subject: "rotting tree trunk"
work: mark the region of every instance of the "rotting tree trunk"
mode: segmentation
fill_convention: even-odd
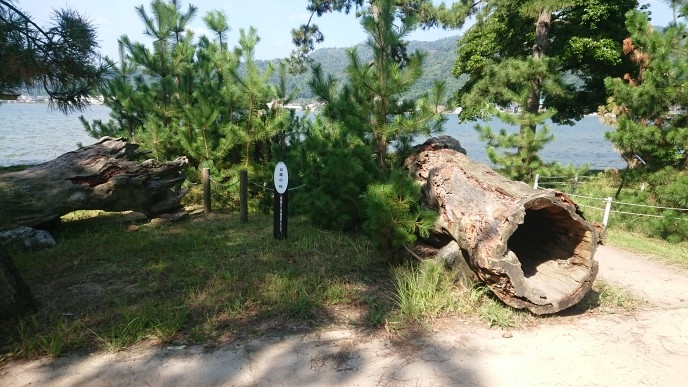
[[[509,180],[486,166],[472,161],[466,155],[445,146],[449,142],[445,139],[431,139],[417,147],[415,152],[406,159],[405,165],[411,175],[422,184],[426,204],[438,211],[439,216],[433,232],[427,241],[443,255],[450,255],[455,245],[455,256],[462,266],[469,269],[505,303],[516,308],[526,308],[537,314],[555,313],[578,303],[590,289],[599,267],[593,257],[597,246],[597,235],[594,226],[584,219],[572,200],[560,192],[537,190],[524,183]]]
[[[0,245],[0,319],[8,318],[34,312],[38,309],[38,304],[33,295],[30,289],[19,274],[9,254]]]
[[[185,180],[182,170],[189,163],[184,156],[170,162],[159,162],[152,160],[137,162],[145,153],[137,151],[138,145],[130,143],[121,138],[104,137],[96,143],[62,155],[50,161],[25,170],[0,174],[0,230],[39,225],[51,222],[72,211],[95,209],[109,211],[134,210],[150,217],[179,210],[181,206],[181,198],[187,193],[180,185]]]

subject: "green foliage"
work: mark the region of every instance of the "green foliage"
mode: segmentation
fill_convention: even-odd
[[[607,137],[621,152],[623,158],[633,167],[642,166],[650,172],[669,166],[679,169],[688,169],[688,116],[683,107],[688,104],[688,95],[683,86],[688,79],[688,68],[685,53],[685,26],[680,24],[670,26],[662,32],[656,31],[650,25],[647,14],[638,11],[629,13],[627,23],[632,36],[624,42],[624,50],[633,61],[635,66],[634,70],[626,74],[624,78],[607,78],[605,83],[610,96],[608,103],[602,112],[611,112],[610,120],[616,130],[607,133]]]
[[[355,48],[348,51],[347,79],[341,86],[332,75],[325,75],[319,65],[314,66],[312,78],[308,85],[325,105],[322,114],[302,132],[293,132],[289,137],[291,165],[295,165],[304,185],[304,191],[296,194],[295,204],[318,224],[329,227],[344,228],[359,228],[367,214],[361,203],[369,184],[388,177],[400,163],[404,150],[408,150],[412,136],[421,133],[429,134],[440,129],[445,119],[439,112],[438,104],[443,102],[446,85],[438,83],[432,93],[417,101],[404,99],[400,96],[419,79],[424,56],[418,52],[406,55],[404,37],[416,25],[413,19],[396,20],[393,1],[387,0],[372,5],[377,11],[363,17],[361,24],[368,34],[367,46],[372,52],[372,62],[364,63]],[[398,152],[389,152],[394,147]]]
[[[75,110],[80,110],[89,105],[88,98],[95,95],[98,87],[107,73],[107,65],[103,63],[98,52],[98,42],[95,26],[79,13],[71,9],[53,10],[51,17],[51,25],[40,27],[25,13],[21,11],[15,1],[0,1],[0,96],[18,94],[17,89],[41,85],[51,98],[51,103],[65,113]]]
[[[656,217],[649,219],[647,226],[649,237],[658,238],[672,243],[676,243],[688,240],[688,217],[685,216],[681,217],[682,214],[677,211],[664,210],[659,218]]]
[[[647,13],[636,11],[627,13],[627,21],[630,37],[623,42],[624,53],[633,61],[634,69],[621,78],[606,78],[606,87],[611,96],[606,107],[599,109],[604,113],[612,113],[605,116],[616,128],[606,134],[629,165],[625,173],[624,182],[649,182],[647,191],[622,200],[633,202],[644,199],[644,204],[662,207],[679,208],[688,208],[688,181],[685,174],[688,169],[688,115],[685,110],[688,100],[688,95],[683,86],[688,79],[688,64],[685,53],[686,26],[682,24],[672,24],[662,31],[657,31],[650,25]],[[688,223],[685,213],[667,210],[660,213],[641,207],[633,212],[648,213],[650,220],[639,225],[629,222],[629,229],[641,230],[647,234],[675,242],[688,239]]]
[[[686,207],[686,193],[688,189],[685,172],[681,172],[669,167],[651,174],[632,169],[623,173],[624,187],[619,188],[622,178],[618,171],[608,171],[581,178],[575,193],[583,196],[575,197],[576,202],[580,205],[589,220],[602,220],[604,206],[598,198],[615,197],[609,220],[609,230],[628,231],[676,243],[688,240],[688,210],[679,210]]]
[[[183,12],[179,1],[154,0],[150,5],[150,12],[142,6],[135,8],[145,27],[146,34],[154,40],[152,46],[130,41],[126,35],[120,38],[120,63],[111,62],[115,76],[102,87],[105,104],[112,109],[112,118],[108,123],[98,122],[86,126],[88,131],[95,134],[109,133],[125,135],[140,143],[158,159],[171,159],[183,154],[188,158],[192,169],[210,165],[217,171],[231,169],[241,162],[248,169],[253,162],[263,164],[272,160],[272,146],[283,132],[289,129],[292,116],[283,106],[290,101],[291,95],[285,88],[272,85],[270,80],[275,72],[272,65],[260,70],[253,55],[259,40],[255,29],[241,30],[238,46],[231,50],[227,48],[226,33],[230,28],[223,12],[211,11],[203,19],[211,32],[211,37],[203,35],[197,39],[186,26],[195,17],[197,10],[193,5]],[[286,75],[282,71],[278,76],[281,82]]]
[[[605,99],[603,84],[604,74],[621,74],[628,62],[623,60],[619,48],[612,44],[625,38],[626,30],[620,16],[637,5],[636,1],[603,2],[586,0],[574,1],[548,1],[545,6],[537,1],[486,1],[476,5],[477,21],[459,40],[454,76],[469,75],[469,79],[457,92],[455,97],[463,109],[460,116],[462,120],[484,119],[494,115],[520,128],[518,135],[494,134],[485,129],[480,129],[483,139],[488,141],[488,153],[493,162],[503,169],[508,176],[520,179],[531,179],[531,172],[542,167],[537,153],[550,138],[544,128],[538,129],[549,117],[555,122],[569,123],[596,109]],[[513,118],[498,110],[516,107],[518,112]]]
[[[493,133],[489,127],[477,127],[481,140],[486,141],[487,155],[508,177],[520,180],[531,179],[532,175],[544,165],[537,154],[553,138],[543,123],[555,113],[551,111],[539,111],[538,106],[531,107],[533,96],[542,93],[556,94],[563,93],[564,88],[558,75],[554,72],[553,61],[546,58],[540,59],[528,58],[524,59],[510,59],[491,63],[482,70],[482,78],[473,83],[470,90],[461,97],[462,110],[461,120],[475,120],[495,115],[503,122],[519,127],[519,133],[507,134],[506,130],[501,130],[499,134]],[[495,104],[504,107],[516,105],[517,113],[505,112],[495,108]]]
[[[417,236],[426,237],[433,226],[437,216],[435,212],[420,206],[420,186],[404,172],[393,172],[387,182],[374,183],[369,186],[365,195],[364,200],[366,207],[366,221],[364,225],[366,230],[374,239],[378,243],[378,247],[389,255],[393,255],[404,247],[412,245],[415,241]]]
[[[396,19],[395,6],[391,0],[384,0],[371,5],[374,11],[363,16],[361,24],[368,35],[367,46],[372,50],[373,58],[371,63],[364,63],[355,48],[348,50],[347,80],[340,88],[333,76],[325,76],[320,65],[313,68],[313,77],[309,85],[320,100],[326,104],[322,113],[329,119],[341,122],[343,129],[357,136],[374,150],[380,175],[388,175],[392,166],[389,154],[390,146],[404,144],[411,135],[428,134],[441,130],[445,118],[438,111],[437,106],[432,106],[425,98],[418,101],[401,99],[401,95],[409,89],[421,76],[424,55],[419,52],[406,55],[404,38],[416,26],[413,18]]]
[[[677,171],[672,168],[667,167],[647,177],[650,185],[650,190],[656,199],[658,203],[664,206],[671,207],[688,208],[688,171]]]
[[[476,130],[479,132],[481,140],[486,142],[486,146],[487,154],[492,163],[498,166],[500,172],[511,179],[523,181],[531,178],[533,174],[543,172],[544,164],[537,154],[548,142],[554,139],[545,125],[537,132],[527,131],[522,135],[518,133],[507,133],[506,129],[501,129],[498,133],[494,133],[489,126],[476,125]]]
[[[688,171],[677,171],[673,168],[667,167],[647,177],[649,185],[648,190],[653,202],[662,207],[679,208],[688,209]],[[651,237],[655,237],[675,243],[688,240],[688,210],[681,211],[669,209],[661,211],[660,217],[651,218],[646,226],[649,231],[648,233]]]
[[[291,172],[290,183],[294,179],[295,185],[303,184],[303,188],[294,192],[290,200],[294,212],[307,214],[313,223],[321,227],[348,230],[357,229],[361,227],[365,214],[361,199],[369,183],[377,179],[375,163],[371,156],[373,150],[357,137],[343,130],[341,126],[320,117],[312,121],[307,119],[303,121],[303,138],[299,143],[297,138],[290,138],[291,146],[287,161]]]
[[[538,43],[535,26],[542,8],[537,1],[504,1],[483,1],[474,10],[478,13],[477,22],[459,39],[457,55],[453,71],[455,76],[470,75],[469,81],[457,92],[460,98],[474,88],[477,83],[482,82],[495,65],[499,66],[511,60],[523,60],[532,56],[535,44],[543,50],[542,55],[553,59],[548,71],[551,77],[561,78],[565,92],[551,92],[545,89],[540,96],[544,107],[555,112],[552,118],[555,122],[569,123],[597,110],[598,106],[605,102],[604,77],[609,76],[620,76],[629,70],[630,61],[622,57],[618,43],[628,36],[624,15],[638,5],[637,0],[622,0],[611,2],[601,2],[596,0],[548,1],[547,8],[552,12],[549,30]],[[508,87],[507,83],[497,82],[493,87]],[[505,102],[492,99],[497,105],[508,106]],[[565,74],[577,74],[576,78],[566,78]]]

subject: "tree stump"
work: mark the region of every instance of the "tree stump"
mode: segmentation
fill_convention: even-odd
[[[457,254],[476,277],[489,287],[494,294],[507,304],[516,308],[526,308],[537,314],[555,313],[578,303],[591,287],[599,268],[594,258],[597,245],[597,234],[594,226],[583,218],[582,214],[573,201],[561,192],[535,189],[524,183],[507,179],[485,165],[474,162],[461,152],[448,148],[446,139],[431,139],[416,147],[414,153],[406,159],[405,166],[413,177],[422,184],[425,204],[439,212],[434,231],[426,241],[447,256],[456,245]]]
[[[182,170],[189,163],[185,156],[170,162],[160,162],[152,160],[137,162],[145,153],[137,151],[138,145],[130,143],[121,138],[104,137],[96,143],[62,155],[48,162],[20,171],[0,174],[0,230],[39,225],[51,222],[72,211],[93,209],[109,211],[133,210],[144,214],[149,217],[181,209],[181,198],[187,193],[180,185],[185,179]]]

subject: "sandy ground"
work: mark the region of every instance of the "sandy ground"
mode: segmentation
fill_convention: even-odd
[[[688,272],[665,266],[608,246],[602,246],[595,255],[600,263],[599,277],[625,288],[646,302],[640,310],[629,314],[591,314],[544,319],[535,327],[505,332],[454,319],[442,321],[434,331],[411,337],[388,337],[376,331],[358,330],[328,330],[305,334],[238,341],[209,353],[199,347],[139,349],[124,352],[10,363],[0,368],[0,386],[430,386],[688,386]]]

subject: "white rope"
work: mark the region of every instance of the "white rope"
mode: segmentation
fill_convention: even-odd
[[[657,206],[653,206],[641,204],[628,203],[615,201],[612,203],[618,204],[638,207],[649,208],[664,209],[669,210],[684,211],[688,211],[688,209],[683,208],[665,207]]]
[[[267,191],[274,191],[274,189],[267,187],[267,184],[261,185],[249,179],[249,183],[250,183],[257,187]],[[290,188],[287,189],[290,191],[291,191],[299,189],[304,187],[306,185],[304,184],[301,185],[296,187]]]
[[[255,182],[249,179],[248,182],[257,187],[267,191],[274,191],[274,189],[270,188],[265,185],[262,185],[262,186]]]
[[[662,216],[660,215],[645,214],[629,212],[612,210],[611,212],[620,214],[631,215],[639,216],[643,217],[647,217],[662,218]],[[680,218],[675,218],[678,219]]]
[[[579,207],[590,208],[604,212],[605,210],[604,208],[592,206],[576,203]]]
[[[599,200],[607,202],[605,198],[600,198],[588,196],[573,194],[566,194],[571,197],[576,197],[588,199]],[[619,203],[617,202],[612,202],[615,203]]]

